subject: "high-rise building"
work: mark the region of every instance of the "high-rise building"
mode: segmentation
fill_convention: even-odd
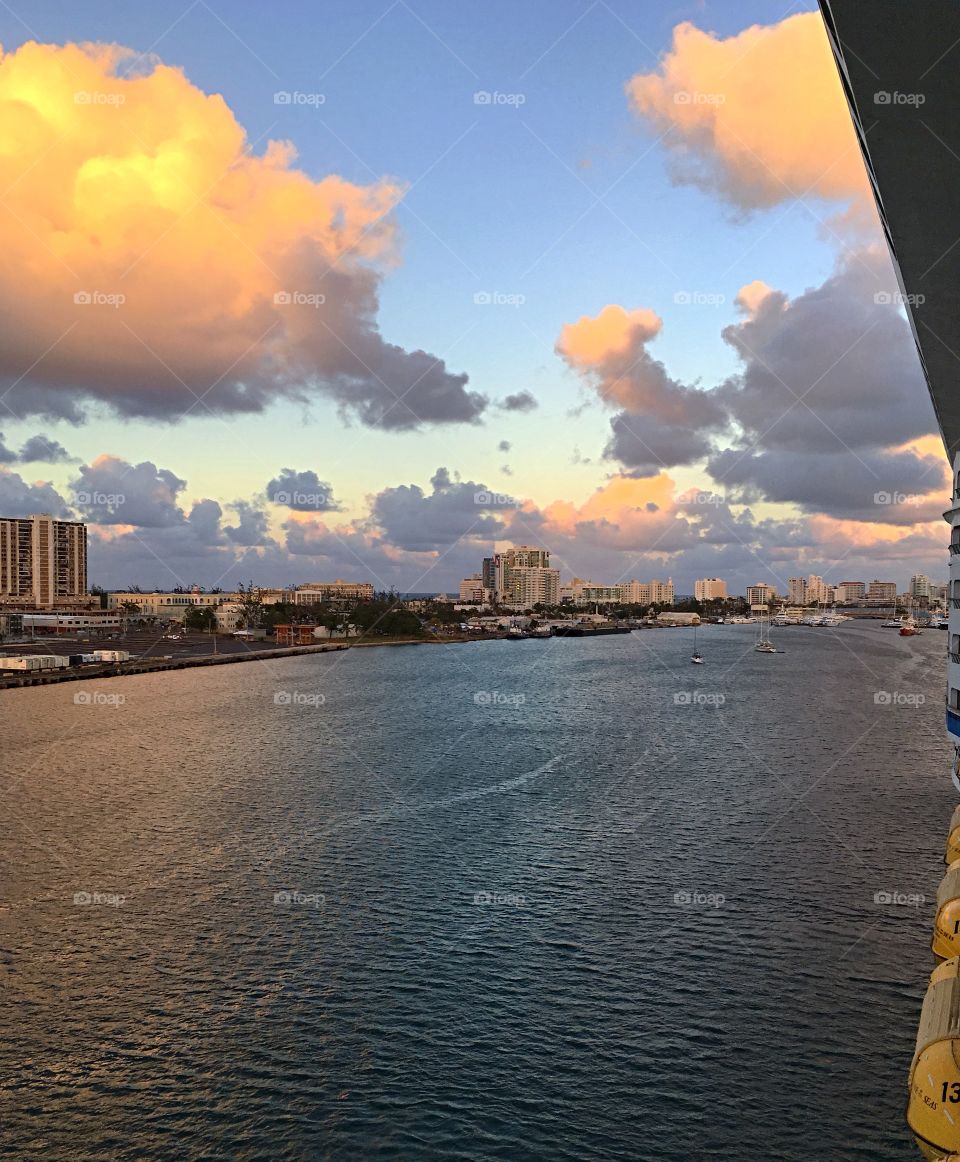
[[[559,570],[550,569],[550,551],[529,546],[518,546],[499,553],[485,560],[481,580],[487,583],[488,561],[493,584],[483,586],[492,590],[497,600],[506,604],[518,604],[531,605],[536,603],[555,604],[559,599]]]
[[[775,599],[777,595],[775,587],[766,583],[759,583],[747,587],[746,598],[748,605],[752,608],[757,608],[766,606]]]
[[[805,578],[801,577],[793,577],[788,579],[788,585],[787,600],[791,605],[802,606],[807,604],[807,582]]]
[[[867,604],[878,605],[891,605],[895,603],[897,598],[897,587],[895,582],[888,582],[876,580],[872,580],[867,587],[866,596]]]
[[[490,590],[484,586],[482,574],[475,574],[461,581],[459,588],[459,602],[485,604],[490,600]]]
[[[728,594],[726,581],[716,578],[696,579],[694,587],[694,598],[700,602],[727,598]]]
[[[929,576],[918,574],[911,577],[909,589],[910,595],[915,599],[929,599],[931,592],[931,582]]]
[[[844,596],[837,599],[849,602],[856,602],[863,601],[866,596],[866,586],[864,582],[860,581],[842,581],[838,587],[844,591]]]
[[[815,575],[809,575],[806,582],[806,604],[825,602],[829,602],[833,600],[833,592],[832,587],[826,584],[821,576]]]
[[[36,514],[26,518],[0,518],[0,602],[40,608],[69,604],[87,595],[87,528],[82,522],[57,520],[48,514]]]

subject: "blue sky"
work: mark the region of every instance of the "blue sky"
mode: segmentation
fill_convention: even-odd
[[[727,39],[755,22],[775,23],[788,14],[757,3],[645,4],[564,0],[549,4],[367,3],[164,3],[147,6],[92,2],[70,7],[36,0],[17,17],[13,8],[0,11],[0,38],[7,53],[33,37],[47,43],[113,41],[182,68],[194,87],[222,95],[259,154],[269,138],[289,139],[299,151],[297,165],[316,181],[332,173],[363,186],[388,176],[407,187],[394,215],[402,235],[398,256],[381,278],[377,324],[387,342],[436,353],[492,400],[529,390],[540,406],[524,414],[490,408],[482,425],[438,425],[403,433],[378,431],[344,419],[330,401],[276,403],[260,414],[217,419],[195,417],[175,425],[100,412],[96,423],[46,422],[44,430],[85,463],[106,452],[135,464],[147,459],[188,481],[179,502],[254,496],[285,466],[314,472],[333,485],[347,519],[364,519],[368,497],[394,485],[427,483],[438,466],[545,506],[560,498],[580,505],[620,467],[603,456],[611,419],[553,350],[562,326],[611,304],[654,310],[664,321],[649,350],[679,383],[710,388],[739,371],[739,360],[720,332],[740,318],[733,300],[740,287],[757,279],[793,297],[825,282],[837,263],[837,248],[820,223],[839,208],[816,199],[745,211],[692,185],[676,184],[657,131],[632,113],[623,86],[637,72],[653,72],[682,20]],[[8,445],[38,430],[34,419],[2,423]],[[322,103],[277,105],[277,91],[322,94]],[[68,488],[73,469],[59,465],[43,473],[57,488]],[[698,482],[698,469],[678,464],[672,474],[681,485]],[[477,91],[501,94],[501,103],[476,104]],[[478,304],[483,293],[508,296],[510,303]],[[699,304],[677,303],[680,291],[710,300]]]

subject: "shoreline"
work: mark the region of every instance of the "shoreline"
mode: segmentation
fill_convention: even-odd
[[[66,682],[131,676],[174,670],[251,662],[360,648],[417,645],[449,645],[484,640],[499,640],[498,637],[482,638],[404,637],[379,640],[362,638],[352,642],[341,641],[310,645],[280,647],[264,650],[196,656],[148,658],[121,663],[104,663],[99,666],[86,666],[81,669],[43,671],[4,671],[0,677],[0,691],[56,684]]]

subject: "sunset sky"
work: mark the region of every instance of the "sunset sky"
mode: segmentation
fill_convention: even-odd
[[[672,576],[681,594],[700,576],[725,576],[733,589],[814,572],[830,580],[945,576],[946,461],[820,18],[811,4],[794,5],[777,24],[770,4],[723,0],[666,6],[617,0],[458,4],[437,0],[286,0],[278,6],[222,0],[131,5],[34,1],[0,9],[0,395],[0,516],[49,511],[90,521],[90,581],[113,587],[279,585],[348,576],[407,591],[450,590],[497,545],[532,542],[549,548],[562,572],[602,582]]]

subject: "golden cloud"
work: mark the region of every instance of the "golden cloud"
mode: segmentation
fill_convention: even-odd
[[[294,166],[296,153],[290,142],[270,141],[258,155],[222,96],[203,93],[178,69],[159,63],[144,73],[131,51],[115,45],[26,45],[0,58],[0,189],[0,297],[6,324],[0,346],[0,370],[26,377],[16,398],[22,408],[77,416],[77,398],[100,398],[126,414],[177,416],[188,410],[260,410],[278,396],[326,394],[368,423],[409,428],[423,421],[473,420],[486,402],[465,390],[466,376],[450,374],[439,359],[386,344],[376,327],[377,292],[382,270],[394,257],[394,228],[388,214],[402,194],[401,184],[388,178],[364,187],[330,174],[316,181]]]
[[[649,122],[673,156],[675,178],[717,191],[742,209],[762,207],[810,194],[829,199],[867,198],[869,184],[821,17],[817,11],[793,15],[771,26],[756,25],[723,39],[683,22],[675,28],[672,46],[655,71],[634,76],[627,84],[628,99],[636,113]]]

